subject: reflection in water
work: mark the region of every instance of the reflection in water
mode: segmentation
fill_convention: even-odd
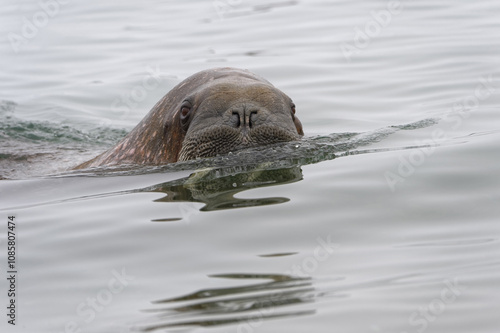
[[[316,310],[304,309],[303,304],[314,302],[317,295],[310,278],[302,278],[285,275],[241,274],[221,274],[219,275],[211,275],[212,278],[220,278],[250,280],[268,280],[264,282],[248,284],[238,287],[218,288],[201,290],[190,294],[174,298],[158,300],[152,302],[157,308],[148,309],[143,311],[156,314],[149,322],[138,329],[145,332],[157,330],[190,326],[213,326],[238,323],[246,326],[250,321],[293,316],[313,314]],[[294,309],[297,305],[302,305],[301,309]]]
[[[352,144],[349,139],[357,135],[348,133],[315,138],[308,140],[277,145],[272,148],[264,147],[259,147],[209,159],[182,162],[175,164],[175,168],[195,168],[199,170],[187,177],[137,190],[134,192],[161,192],[167,194],[163,198],[155,200],[155,202],[197,202],[206,204],[199,210],[209,211],[259,206],[284,203],[290,200],[285,197],[271,197],[247,199],[234,197],[238,193],[250,189],[291,183],[299,181],[303,178],[300,166],[333,159],[341,147],[346,151]],[[160,218],[152,221],[156,222],[167,222],[183,220],[184,216],[180,218]],[[166,171],[171,170],[172,164],[157,169]],[[341,138],[347,141],[343,144],[338,142]],[[336,141],[336,145],[331,145],[332,141]]]
[[[320,142],[326,138],[316,138],[317,142],[294,142],[277,145],[270,149],[266,147],[259,147],[209,159],[206,159],[176,163],[174,168],[194,168],[199,170],[187,177],[138,190],[135,192],[161,192],[167,195],[155,202],[198,202],[206,204],[199,210],[207,211],[260,206],[288,202],[289,198],[281,197],[273,197],[249,199],[235,198],[237,193],[250,189],[284,184],[296,182],[302,179],[301,165],[316,163],[322,160],[334,159],[336,147]],[[162,218],[154,221],[176,221],[180,218]],[[171,164],[158,168],[166,171],[172,169]],[[326,140],[332,140],[329,136]]]
[[[295,182],[303,178],[299,167],[293,167],[284,169],[272,170],[257,170],[240,173],[221,175],[223,171],[227,172],[229,170],[217,169],[205,170],[193,173],[191,176],[173,181],[153,186],[142,190],[145,192],[162,192],[168,195],[154,202],[172,202],[179,201],[200,202],[206,204],[200,211],[209,211],[227,209],[258,206],[288,202],[288,198],[279,197],[248,199],[235,198],[234,195],[242,191],[259,187],[283,184]]]

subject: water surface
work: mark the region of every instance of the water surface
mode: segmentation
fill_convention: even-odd
[[[500,196],[500,96],[500,5],[494,1],[399,1],[399,8],[386,1],[221,1],[71,2],[44,9],[37,1],[6,1],[1,10],[0,156],[1,219],[16,215],[18,247],[18,314],[16,328],[2,320],[2,332],[307,332],[497,332],[500,292],[499,202]],[[179,81],[200,70],[220,66],[244,67],[266,78],[293,98],[307,138],[301,143],[164,167],[124,167],[73,172],[68,169],[110,147],[137,124],[153,105]],[[6,227],[2,228],[2,270],[6,272]],[[6,279],[2,279],[2,304],[7,304]],[[30,34],[25,25],[37,24]]]

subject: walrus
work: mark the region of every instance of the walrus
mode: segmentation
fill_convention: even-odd
[[[134,129],[112,148],[92,159],[75,167],[77,169],[124,164],[138,164],[161,165],[175,162],[222,155],[245,148],[299,140],[304,134],[301,122],[295,114],[295,105],[289,97],[266,80],[246,70],[231,68],[216,68],[199,72],[182,81],[157,102],[151,110]]]

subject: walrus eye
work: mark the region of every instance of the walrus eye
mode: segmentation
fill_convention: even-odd
[[[292,120],[296,128],[297,132],[300,136],[303,136],[304,134],[303,130],[302,125],[298,117],[295,116],[296,111],[294,102],[291,105],[291,112]]]
[[[292,103],[291,106],[291,110],[292,120],[296,121],[295,120],[296,107],[294,103]]]
[[[186,101],[181,105],[180,112],[180,117],[181,125],[184,131],[188,131],[186,130],[188,129],[192,111],[192,104],[187,101]]]

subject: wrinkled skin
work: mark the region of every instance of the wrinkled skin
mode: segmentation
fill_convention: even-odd
[[[210,157],[249,147],[299,140],[303,135],[302,125],[295,115],[295,106],[290,98],[267,81],[247,71],[233,68],[217,68],[196,73],[180,83],[162,98],[133,130],[114,147],[93,159],[78,166],[74,169],[121,164],[148,164],[157,165],[205,157]]]

